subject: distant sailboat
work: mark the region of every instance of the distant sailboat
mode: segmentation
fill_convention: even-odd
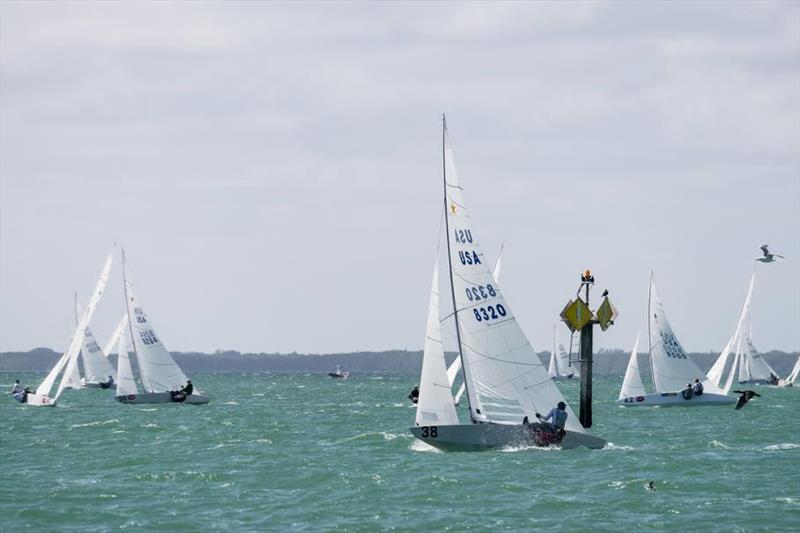
[[[648,316],[648,333],[651,371],[655,393],[645,395],[641,381],[635,352],[638,346],[638,341],[630,358],[624,382],[617,403],[626,406],[678,406],[723,405],[736,403],[736,398],[726,395],[730,387],[722,389],[704,373],[697,366],[688,356],[671,328],[655,286],[653,275],[651,271],[649,291]],[[699,379],[704,389],[702,395],[682,394],[688,384],[694,384],[695,379]],[[640,394],[633,393],[640,390]]]
[[[112,263],[113,247],[104,263],[101,273],[86,309],[84,311],[75,329],[67,349],[33,394],[28,392],[25,403],[32,406],[55,406],[63,391],[68,388],[81,388],[78,364],[78,358],[85,335],[84,333],[103,294],[108,280]],[[55,394],[51,399],[50,393],[60,374],[62,378]]]
[[[553,380],[557,381],[570,380],[579,376],[577,370],[577,366],[574,367],[570,365],[569,355],[562,344],[560,343],[557,329],[557,325],[554,325],[553,338],[553,347],[548,367],[548,373]]]
[[[785,380],[781,380],[780,386],[785,387],[790,387],[796,385],[800,376],[800,355],[798,358],[792,370]]]
[[[155,332],[147,316],[137,301],[133,291],[133,284],[127,276],[125,254],[123,249],[123,275],[129,331],[140,373],[144,392],[127,393],[130,389],[117,387],[116,398],[119,402],[131,404],[157,404],[172,403],[205,404],[210,401],[207,397],[193,390],[193,384],[189,393],[185,389],[190,381],[168,351]],[[130,383],[132,376],[129,363],[124,361],[127,357],[127,348],[124,348],[123,365],[127,365],[118,376],[118,380]]]
[[[338,366],[337,364],[335,372],[330,372],[329,371],[328,376],[334,378],[346,379],[350,376],[350,372],[341,368],[339,364]]]
[[[470,421],[464,423],[423,424],[409,429],[416,438],[440,449],[481,449],[514,445],[544,445],[542,435],[537,433],[537,424],[527,425],[524,421],[533,420],[538,412],[546,413],[564,399],[522,331],[490,270],[472,227],[457,175],[452,151],[447,142],[446,122],[443,126],[443,165],[449,274],[459,355],[466,388]],[[586,432],[568,406],[565,433],[547,442],[556,442],[563,448],[579,447],[603,448],[605,441]],[[443,398],[445,403],[452,407],[448,392]],[[420,402],[424,401],[424,392],[420,390]]]

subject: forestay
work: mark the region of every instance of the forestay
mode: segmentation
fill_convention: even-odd
[[[451,425],[458,424],[458,420],[451,391],[452,382],[449,378],[444,355],[440,322],[439,317],[439,292],[438,263],[434,268],[422,364],[419,394],[419,400],[417,405],[416,422],[417,426],[436,425]]]
[[[117,349],[118,355],[118,365],[116,384],[116,396],[123,396],[136,395],[138,392],[133,373],[128,352],[125,333],[123,329],[118,336],[118,345]]]
[[[124,277],[126,290],[127,310],[130,321],[132,339],[145,392],[166,392],[179,390],[187,381],[187,377],[172,357],[154,330],[145,313],[136,300],[134,293],[134,285],[125,273]],[[123,271],[126,267],[123,254]]]
[[[626,398],[633,398],[646,395],[646,391],[642,382],[638,362],[638,354],[639,336],[637,335],[632,352],[631,353],[618,400],[622,400]]]
[[[659,393],[680,391],[689,383],[698,378],[703,382],[708,380],[706,375],[687,355],[674,333],[669,323],[662,303],[656,290],[653,273],[651,271],[649,295],[649,347],[655,391]]]
[[[564,399],[522,331],[491,272],[472,225],[457,174],[452,150],[447,140],[447,132],[445,126],[445,200],[449,231],[448,240],[454,301],[469,402],[471,419],[477,421],[519,425],[525,416],[532,420],[536,412],[546,413]],[[580,432],[584,430],[568,406],[567,429]]]

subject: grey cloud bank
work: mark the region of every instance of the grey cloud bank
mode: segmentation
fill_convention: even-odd
[[[595,339],[600,346],[630,348],[637,331],[645,331],[648,269],[652,268],[674,329],[689,351],[721,349],[734,328],[758,246],[766,242],[788,261],[759,267],[754,300],[754,338],[761,349],[799,350],[800,338],[800,9],[795,2],[625,3],[38,3],[2,2],[0,15],[0,351],[26,350],[36,346],[66,346],[72,322],[71,290],[88,295],[107,248],[116,240],[125,246],[143,304],[169,349],[210,351],[222,347],[255,352],[322,352],[421,347],[441,206],[440,115],[447,112],[461,177],[477,230],[489,254],[506,241],[503,287],[535,348],[548,350],[554,318],[577,287],[578,272],[591,266],[623,314],[615,327]],[[112,284],[96,315],[94,328],[101,339],[110,334],[123,308],[118,261]]]

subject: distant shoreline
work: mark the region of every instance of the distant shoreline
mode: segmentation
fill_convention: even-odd
[[[379,352],[369,352],[314,354],[244,353],[220,350],[212,354],[193,352],[172,352],[173,357],[186,372],[280,372],[327,373],[338,365],[355,373],[366,373],[370,374],[391,373],[420,374],[422,351],[390,350]],[[61,354],[47,348],[37,348],[27,352],[0,352],[0,372],[45,372],[52,368]],[[629,353],[622,350],[604,350],[594,355],[593,373],[597,375],[624,375]],[[772,351],[762,355],[781,377],[789,373],[798,356],[798,352],[791,353]],[[719,354],[706,352],[689,354],[702,370],[707,371]],[[644,375],[649,375],[649,364],[644,353],[639,353],[640,367]],[[550,352],[539,352],[543,364],[547,365],[550,356]],[[109,359],[116,366],[117,354],[112,354]],[[456,355],[451,353],[447,357],[451,361]]]

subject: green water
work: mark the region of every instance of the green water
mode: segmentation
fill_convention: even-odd
[[[529,450],[441,453],[415,443],[407,429],[415,415],[405,396],[415,381],[413,376],[354,376],[344,382],[317,375],[241,374],[198,374],[193,381],[213,399],[211,405],[128,406],[117,404],[106,390],[67,391],[57,408],[29,408],[6,397],[0,404],[0,458],[4,473],[0,497],[0,530],[63,531],[157,530],[198,531],[231,530],[454,530],[602,530],[683,529],[721,531],[796,530],[800,527],[800,389],[757,388],[764,395],[737,412],[731,407],[659,408],[624,408],[613,405],[621,379],[596,379],[593,432],[611,441],[605,450]],[[569,401],[576,399],[579,385],[569,382],[561,387]],[[43,376],[23,375],[23,383],[38,383]],[[655,480],[656,491],[643,488],[648,480]],[[13,376],[6,374],[2,387],[10,386]]]

